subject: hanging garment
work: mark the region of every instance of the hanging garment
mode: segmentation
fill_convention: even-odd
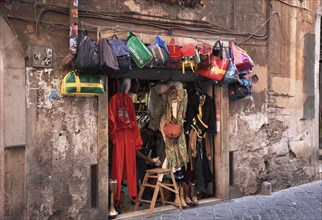
[[[164,124],[170,123],[175,119],[176,123],[183,127],[183,124],[186,112],[187,104],[187,99],[188,99],[186,90],[181,88],[177,88],[176,86],[171,86],[168,90],[162,97],[162,105],[161,112],[164,112],[163,116],[164,118]],[[182,129],[181,134],[178,139],[173,140],[166,137],[163,132],[165,143],[165,149],[166,153],[167,163],[166,167],[175,170],[181,169],[183,166],[187,167],[187,163],[189,160],[187,152],[186,142],[184,133],[184,129]]]
[[[136,119],[136,115],[132,99],[126,94],[122,94],[118,92],[112,96],[109,102],[108,109],[109,134],[109,138],[113,144],[112,177],[117,180],[117,189],[115,195],[115,201],[119,201],[120,199],[121,184],[122,180],[127,180],[129,193],[130,197],[137,196],[136,171],[136,150],[140,150],[142,147],[142,140],[140,135],[140,131]]]
[[[204,141],[206,139],[198,139],[197,142],[197,149],[196,166],[195,171],[197,188],[197,192],[201,192],[206,193],[208,184],[209,183],[213,181],[213,176],[209,165],[208,160],[206,156]]]
[[[216,134],[216,114],[213,99],[206,94],[200,95],[195,94],[190,97],[187,110],[186,120],[185,127],[185,131],[189,131],[189,156],[191,160],[190,163],[191,170],[195,170],[195,177],[197,184],[197,192],[207,192],[207,184],[213,180],[213,176],[211,170],[209,166],[209,160],[211,160],[211,153],[209,139],[206,133],[212,134]]]
[[[209,95],[205,94],[204,94],[200,96],[196,94],[195,94],[188,98],[189,99],[186,116],[186,122],[184,126],[185,131],[187,132],[194,126],[197,131],[199,136],[205,136],[206,131],[210,133],[208,134],[215,134],[216,132],[216,111],[214,103],[214,101]]]

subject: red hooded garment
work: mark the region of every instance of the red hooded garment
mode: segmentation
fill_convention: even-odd
[[[109,139],[113,142],[112,173],[112,177],[117,180],[117,189],[115,195],[115,201],[120,201],[121,180],[127,180],[127,183],[130,197],[137,196],[136,175],[136,150],[140,150],[142,147],[142,141],[138,124],[136,119],[136,115],[133,102],[130,96],[125,93],[123,94],[119,92],[112,96],[109,102],[108,111],[108,117]],[[126,109],[128,111],[123,111]]]

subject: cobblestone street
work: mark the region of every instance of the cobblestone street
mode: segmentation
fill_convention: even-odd
[[[161,213],[156,213],[150,218],[141,217],[131,218],[132,219],[157,219],[168,220],[181,219],[186,220],[190,219],[197,220],[195,219],[206,220],[210,219],[227,220],[237,219],[246,220],[263,220],[267,219],[278,220],[322,220],[322,180],[316,181],[302,185],[293,187],[276,192],[269,196],[259,195],[249,196],[217,203],[200,205],[194,208],[189,208],[182,211],[175,210]]]

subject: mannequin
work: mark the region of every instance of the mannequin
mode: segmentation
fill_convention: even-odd
[[[120,83],[119,91],[114,95],[110,99],[108,107],[109,112],[108,116],[109,126],[108,133],[109,131],[109,138],[111,141],[113,146],[112,177],[117,180],[117,187],[115,195],[115,205],[118,206],[120,201],[121,180],[127,180],[129,193],[132,201],[136,199],[137,195],[136,168],[136,151],[142,149],[142,141],[139,128],[137,123],[135,110],[132,99],[126,92],[128,92],[130,87],[130,80],[126,79],[122,79]]]
[[[183,87],[182,83],[177,81],[171,81],[167,83],[168,88],[167,92],[162,95],[162,105],[161,112],[163,113],[160,122],[160,130],[163,134],[165,145],[166,159],[163,167],[171,168],[174,171],[180,170],[183,166],[187,167],[188,157],[185,137],[184,134],[183,124],[186,112],[188,96],[187,98],[187,91]],[[180,136],[175,140],[170,138],[166,136],[163,129],[165,124],[169,124],[170,123],[174,123],[179,125],[182,127]]]

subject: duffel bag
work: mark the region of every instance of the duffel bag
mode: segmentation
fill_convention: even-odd
[[[77,74],[73,71],[72,71],[68,73],[67,73],[63,80],[61,84],[61,94],[65,95],[74,96],[83,96],[87,97],[92,96],[96,96],[104,93],[105,91],[104,85],[103,81],[99,75],[87,74],[83,73],[81,74]]]

